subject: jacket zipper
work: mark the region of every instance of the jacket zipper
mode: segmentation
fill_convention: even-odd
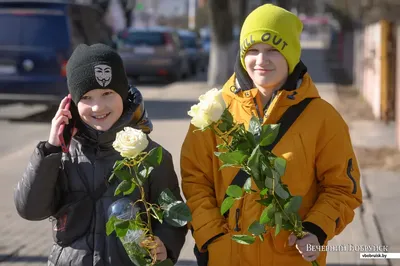
[[[352,164],[353,160],[351,157],[348,161],[347,170],[347,174],[349,178],[350,178],[353,183],[353,189],[352,194],[356,194],[357,190],[356,182],[354,178],[351,173],[352,170],[353,172],[353,166]]]
[[[241,230],[239,226],[240,210],[240,208],[237,208],[236,210],[235,217],[235,221],[236,225],[235,226],[234,231],[239,232]]]
[[[93,246],[93,251],[91,252],[95,253],[95,243],[96,221],[97,214],[96,207],[96,201],[93,201],[93,226],[93,243],[92,248]],[[95,171],[97,158],[99,151],[99,146],[97,146],[95,152],[95,156],[93,164],[93,184],[95,184]],[[94,259],[96,257],[93,257],[93,261]],[[94,190],[94,187],[93,188]],[[94,261],[93,262],[94,264]]]

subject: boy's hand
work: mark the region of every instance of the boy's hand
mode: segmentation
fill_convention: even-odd
[[[161,240],[156,236],[155,237],[155,241],[157,245],[157,248],[156,248],[151,251],[153,256],[154,256],[155,253],[158,261],[162,261],[167,259],[167,251],[165,246]]]
[[[156,236],[154,236],[154,240],[151,240],[151,238],[147,238],[144,242],[141,243],[141,245],[146,247],[150,250],[151,254],[154,258],[155,255],[158,261],[163,261],[167,259],[167,251],[165,246],[161,240]]]
[[[50,133],[48,141],[51,145],[55,146],[59,146],[61,145],[57,135],[59,129],[62,123],[68,124],[70,119],[72,118],[71,112],[69,110],[65,109],[65,107],[67,103],[67,97],[65,97],[61,102],[60,104],[57,112],[52,120]]]
[[[292,233],[289,237],[288,241],[290,246],[293,246],[296,242],[296,248],[297,248],[299,252],[306,261],[313,261],[317,259],[320,253],[318,249],[316,248],[313,249],[313,246],[320,246],[318,239],[314,234],[309,233],[308,232],[306,236],[301,239],[297,239],[295,235]]]

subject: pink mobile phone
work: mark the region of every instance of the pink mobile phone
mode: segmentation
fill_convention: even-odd
[[[69,124],[62,123],[60,126],[58,133],[58,137],[61,145],[62,150],[65,154],[69,152],[69,148],[72,137],[73,131],[75,127],[74,119],[70,119],[70,120]],[[70,110],[70,109],[72,98],[70,94],[67,97],[67,103],[65,107],[65,109]]]

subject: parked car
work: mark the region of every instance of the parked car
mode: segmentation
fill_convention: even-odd
[[[136,79],[143,76],[151,76],[164,77],[171,81],[175,81],[190,75],[188,56],[180,40],[176,30],[168,27],[147,27],[145,28],[130,28],[118,34],[117,43],[117,49],[124,62],[127,74],[131,77]]]
[[[12,1],[2,0],[0,4],[0,100],[4,102],[39,103],[50,105],[58,105],[61,99],[68,94],[66,78],[66,63],[74,48],[80,43],[92,44],[100,42],[112,45],[111,32],[100,22],[102,13],[92,7],[85,5],[72,4],[68,1],[20,1],[16,0]]]
[[[191,73],[195,76],[198,71],[205,71],[208,65],[207,62],[208,57],[208,53],[204,49],[199,35],[195,32],[187,30],[179,30],[178,33],[180,37],[182,43],[188,54]]]

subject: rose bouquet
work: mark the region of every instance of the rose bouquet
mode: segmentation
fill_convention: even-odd
[[[259,199],[255,202],[263,207],[260,217],[254,217],[254,221],[247,229],[250,234],[233,235],[232,239],[241,244],[253,244],[257,237],[263,242],[267,230],[275,230],[275,236],[282,230],[289,230],[298,238],[302,238],[307,234],[303,230],[302,223],[298,211],[302,202],[302,197],[291,195],[287,185],[283,184],[281,178],[285,174],[286,160],[275,155],[266,148],[274,142],[279,132],[279,124],[266,124],[262,125],[257,117],[252,117],[246,129],[244,124],[235,122],[233,117],[226,105],[222,95],[222,90],[212,89],[199,97],[199,103],[192,106],[188,114],[192,117],[191,123],[201,131],[212,130],[221,141],[215,154],[223,164],[220,169],[227,167],[236,167],[246,172],[249,176],[243,186],[232,185],[227,188],[226,195],[228,195],[222,203],[220,209],[222,215],[232,207],[235,201],[240,199],[251,193],[258,193]],[[258,190],[251,189],[253,182]],[[314,260],[311,265],[319,265]]]
[[[172,192],[168,188],[159,194],[158,204],[147,202],[144,187],[152,171],[161,164],[162,158],[162,148],[158,147],[146,152],[144,151],[147,147],[149,143],[147,136],[140,130],[128,127],[117,133],[116,138],[113,144],[114,149],[121,154],[123,159],[115,162],[110,180],[114,178],[119,178],[120,182],[115,191],[115,196],[119,195],[128,196],[136,190],[139,190],[140,198],[134,202],[128,197],[123,197],[112,204],[109,209],[109,219],[106,226],[106,232],[108,236],[115,231],[116,235],[122,243],[131,261],[139,266],[158,265],[173,265],[173,262],[169,259],[159,262],[156,257],[151,251],[157,248],[151,225],[152,218],[161,223],[166,222],[173,226],[180,227],[184,226],[191,221],[191,214],[189,209],[185,203],[176,199]]]

